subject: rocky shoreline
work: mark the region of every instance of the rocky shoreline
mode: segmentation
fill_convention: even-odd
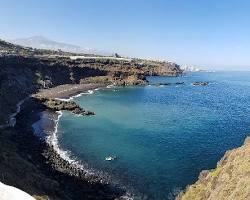
[[[230,193],[226,191],[234,190],[233,185],[231,186],[228,182],[242,181],[239,177],[245,176],[245,177],[249,176],[249,170],[245,168],[235,172],[234,163],[238,166],[248,166],[249,156],[247,156],[247,152],[249,152],[249,139],[247,139],[244,145],[236,149],[227,152],[218,164],[217,168],[209,171],[207,170],[201,172],[198,180],[194,185],[188,186],[186,190],[180,194],[176,199],[180,200],[201,199],[216,199],[219,195],[221,199],[228,199],[222,196],[228,197]],[[87,199],[125,199],[126,191],[118,186],[112,185],[110,181],[97,174],[87,172],[86,169],[82,168],[76,163],[66,160],[60,156],[51,143],[46,143],[40,140],[42,147],[40,151],[46,164],[48,164],[45,171],[49,169],[54,171],[53,173],[60,173],[63,185],[74,180],[70,189],[77,189],[77,193],[75,193],[73,199],[85,199],[86,197],[81,192],[82,184],[87,184],[90,186],[84,192],[90,193],[94,196],[88,195]],[[44,127],[50,135],[54,131],[55,125],[58,115],[54,112],[61,109],[56,109],[53,111],[46,111],[47,117],[51,119],[53,122],[50,127]],[[26,102],[20,114],[27,116],[26,112],[32,112],[37,114],[36,115],[42,111],[44,112],[44,107],[39,109],[34,109],[30,108],[31,103]],[[249,189],[248,182],[243,182],[240,184],[245,184],[245,188]],[[18,119],[17,126],[23,125],[24,123]],[[37,104],[38,103],[40,107],[42,106],[37,99],[33,103]],[[241,195],[241,191],[236,191],[235,195]],[[62,189],[64,190],[59,189],[60,192],[68,190]],[[29,104],[28,108],[25,108],[26,104]],[[236,176],[232,176],[232,174],[239,174]],[[29,121],[29,126],[32,124]],[[31,98],[31,101],[35,100]],[[32,147],[28,148],[32,150]],[[96,190],[96,193],[92,192]],[[244,192],[245,195],[248,192]],[[215,188],[220,188],[216,190]]]
[[[34,95],[32,95],[36,98],[48,98],[57,99],[68,100],[72,99],[72,97],[77,95],[83,93],[93,90],[107,87],[109,85],[107,84],[103,84],[89,83],[87,84],[67,84],[61,85],[51,88],[47,89],[43,89]]]
[[[215,169],[207,170],[203,170],[200,174],[197,182],[193,184],[188,186],[185,190],[177,196],[176,200],[219,200],[226,200],[230,199],[235,200],[245,200],[250,199],[250,155],[250,137],[247,137],[243,145],[237,148],[227,151],[218,163]]]
[[[47,117],[52,121],[48,124],[44,124],[43,131],[51,135],[55,130],[55,123],[58,116],[55,111],[60,109],[59,108],[54,110],[45,106],[41,101],[35,98],[31,97],[23,103],[20,111],[17,115],[16,124],[14,128],[9,128],[13,134],[13,139],[18,148],[18,152],[28,163],[31,162],[35,167],[35,172],[39,178],[39,184],[32,189],[32,181],[28,187],[24,186],[27,184],[17,186],[21,189],[36,197],[43,197],[43,199],[121,199],[125,199],[126,191],[117,185],[111,184],[105,177],[86,170],[75,163],[64,159],[55,149],[52,142],[51,144],[44,139],[49,136],[42,137],[34,134],[34,131],[32,127],[33,124],[41,119],[40,112],[46,112]],[[24,171],[27,173],[32,170],[28,168]],[[6,183],[12,184],[11,180]],[[66,103],[65,105],[71,105],[71,103]],[[28,181],[31,181],[27,178]]]
[[[82,108],[74,102],[72,101],[63,101],[58,99],[46,98],[38,98],[40,99],[36,99],[44,105],[46,109],[56,112],[57,111],[69,111],[75,114],[84,116],[87,115],[95,115],[95,113],[91,111],[86,110]]]
[[[0,75],[1,79],[0,88],[0,153],[0,181],[8,185],[12,185],[25,191],[39,199],[51,199],[55,200],[60,199],[119,199],[125,194],[124,190],[99,181],[90,181],[83,177],[84,172],[76,170],[60,158],[47,143],[33,134],[32,124],[40,119],[40,113],[48,109],[54,112],[62,109],[69,110],[78,114],[88,115],[95,113],[87,112],[74,104],[68,103],[64,103],[58,100],[70,100],[71,97],[80,93],[97,88],[104,87],[111,84],[119,86],[132,85],[142,85],[147,84],[146,76],[177,76],[183,73],[179,65],[171,62],[164,62],[134,58],[135,59],[117,59],[113,57],[78,58],[73,60],[71,56],[79,56],[79,55],[66,52],[27,48],[0,40]],[[16,112],[17,104],[28,96],[29,98],[22,103],[20,112],[17,115],[13,116],[16,120],[15,127],[9,126],[9,119],[10,115]],[[43,103],[36,99],[47,98]]]

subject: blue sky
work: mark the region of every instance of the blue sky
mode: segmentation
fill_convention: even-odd
[[[244,69],[250,70],[250,1],[246,0],[45,0],[41,1],[33,0],[0,0],[0,37],[10,39],[41,35],[57,41],[71,43],[85,47],[89,47],[111,52],[118,52],[123,55],[129,56],[169,60],[182,64],[186,64],[198,66],[205,68],[227,69],[231,70]]]

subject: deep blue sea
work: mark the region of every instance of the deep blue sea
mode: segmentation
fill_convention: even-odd
[[[226,150],[241,146],[249,132],[250,118],[250,72],[218,72],[214,73],[199,72],[187,74],[181,77],[147,77],[152,85],[147,86],[112,88],[96,91],[92,94],[80,96],[74,100],[84,108],[96,112],[95,116],[78,117],[66,111],[60,119],[58,136],[61,148],[70,151],[72,155],[87,162],[92,168],[106,172],[126,186],[133,188],[135,193],[146,199],[155,200],[173,199],[177,192],[196,181],[201,170],[214,168]],[[184,81],[184,85],[157,86],[153,83],[179,82]],[[209,81],[209,86],[191,86],[194,81]],[[104,158],[110,155],[118,156],[116,160],[109,162]]]

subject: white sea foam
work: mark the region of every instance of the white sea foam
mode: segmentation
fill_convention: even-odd
[[[53,130],[46,139],[47,142],[60,157],[66,161],[68,161],[72,166],[76,168],[84,171],[88,177],[101,175],[101,177],[107,177],[108,176],[101,172],[99,172],[98,173],[94,170],[89,168],[85,162],[85,165],[81,162],[74,158],[70,152],[71,151],[64,150],[61,148],[60,147],[58,139],[58,127],[61,116],[62,118],[63,112],[61,111],[57,111],[58,116],[56,120],[53,122],[55,123],[54,132]],[[104,178],[99,180],[101,181],[100,182],[104,181]],[[105,181],[107,181],[106,179]]]
[[[46,140],[48,144],[52,146],[55,152],[61,156],[61,158],[67,161],[71,164],[78,168],[79,168],[87,172],[89,174],[87,175],[92,175],[96,173],[94,170],[86,169],[86,166],[82,166],[84,165],[72,157],[71,153],[69,151],[63,150],[60,148],[58,138],[58,127],[61,116],[62,118],[63,112],[61,111],[57,111],[55,112],[59,115],[58,116],[54,123],[55,123],[54,131],[50,134],[47,135],[49,135]],[[64,101],[69,101],[81,96],[85,94],[93,94],[94,92],[94,90],[88,90],[87,92],[84,92],[73,96],[67,99],[56,98],[56,99]],[[110,85],[106,87],[109,88],[114,87],[114,85]],[[108,176],[102,172],[103,176]],[[99,90],[99,88],[95,89],[95,90]],[[32,127],[35,128],[35,127],[36,126]],[[100,174],[99,172],[98,174]]]
[[[47,135],[49,135],[46,139],[47,143],[52,146],[55,152],[63,159],[67,161],[75,167],[79,169],[83,170],[89,175],[93,175],[95,174],[94,170],[86,169],[86,166],[82,166],[84,165],[72,157],[71,153],[69,151],[63,150],[60,148],[58,138],[58,126],[61,116],[62,118],[63,112],[61,111],[57,111],[55,112],[59,115],[58,116],[54,123],[55,123],[54,131],[51,131],[53,132]],[[93,94],[94,92],[94,90],[88,90],[89,91],[85,92],[72,96],[71,97],[67,99],[59,98],[54,98],[63,101],[69,101],[81,96],[85,94]],[[99,88],[95,89],[95,90],[99,90]]]
[[[87,164],[85,162],[84,164],[78,160],[74,158],[70,152],[62,149],[59,144],[58,137],[58,127],[61,116],[62,118],[63,112],[61,111],[57,111],[56,113],[58,114],[57,119],[53,121],[55,122],[54,131],[51,133],[50,133],[46,140],[49,145],[52,146],[53,150],[63,159],[69,162],[72,166],[85,172],[87,177],[99,177],[99,179],[100,183],[109,182],[111,181],[111,177],[106,173],[102,171],[99,171],[89,168]],[[128,192],[122,196],[122,199],[127,200],[133,200],[132,194]],[[118,181],[114,181],[113,179],[114,182],[112,183],[120,185],[119,184]]]
[[[116,87],[112,84],[110,85],[108,85],[107,88],[112,88]]]
[[[55,119],[55,124],[54,131],[48,136],[46,140],[47,140],[48,144],[52,146],[55,152],[61,156],[64,160],[66,160],[72,164],[77,165],[75,164],[79,164],[73,159],[72,159],[68,151],[66,151],[62,150],[59,146],[58,138],[57,133],[58,135],[58,127],[59,121],[63,114],[63,112],[61,111],[57,111],[58,116],[56,120]],[[76,167],[81,167],[79,168],[84,169],[80,165]]]
[[[87,92],[83,92],[76,95],[70,97],[66,99],[64,98],[55,98],[55,99],[63,101],[70,101],[74,99],[75,98],[80,97],[85,94],[92,94],[95,92],[92,90],[88,90]]]
[[[63,113],[62,111],[58,111],[56,112],[58,115],[56,120],[51,119],[54,120],[54,130],[49,135],[46,139],[47,142],[60,157],[66,161],[68,161],[72,166],[85,172],[87,177],[99,177],[99,179],[100,183],[105,182],[109,182],[111,181],[111,177],[106,173],[102,171],[99,171],[89,168],[87,164],[80,161],[73,157],[70,151],[64,150],[60,147],[58,137],[58,129],[60,118],[62,117]],[[95,92],[92,90],[88,90],[88,92],[78,94],[78,95],[73,96],[68,99],[62,99],[68,101],[81,96],[84,94],[92,94]],[[130,193],[126,193],[122,198],[122,199],[127,200],[133,200],[133,198],[131,194]],[[119,185],[119,181],[115,181],[112,183],[115,183]],[[109,87],[111,88],[112,87],[113,89],[113,85]]]

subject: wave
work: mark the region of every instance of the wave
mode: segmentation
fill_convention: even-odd
[[[70,101],[74,99],[75,98],[80,97],[85,94],[92,94],[95,92],[92,90],[88,90],[87,92],[83,92],[76,95],[74,95],[68,98],[55,98],[55,99],[63,101]]]
[[[46,116],[46,118],[53,121],[53,126],[52,130],[47,129],[42,127],[39,128],[44,130],[43,131],[43,135],[48,135],[44,138],[47,144],[51,147],[52,147],[53,151],[57,154],[64,160],[68,162],[72,167],[78,170],[82,170],[84,173],[86,178],[91,181],[98,181],[98,182],[106,184],[107,183],[112,185],[115,187],[122,188],[126,191],[127,191],[122,197],[122,199],[127,200],[133,200],[134,198],[132,194],[134,192],[130,192],[127,187],[120,183],[120,181],[115,178],[110,176],[108,173],[101,170],[97,170],[90,167],[87,163],[82,160],[79,159],[75,156],[68,150],[64,150],[64,149],[60,147],[60,144],[58,136],[59,130],[59,124],[60,120],[63,115],[63,111],[56,111],[57,116],[55,117],[57,118],[53,117]],[[87,91],[70,97],[71,98],[65,99],[61,98],[57,98],[58,100],[67,101],[73,100],[73,99],[81,96],[85,94],[93,94],[95,90],[96,91],[100,89],[101,88],[97,88],[97,89]],[[38,132],[39,126],[34,125],[33,128],[36,133],[36,128]],[[112,86],[106,88],[110,88],[114,89],[114,88],[113,84]]]
[[[62,118],[63,112],[61,111],[56,111],[57,115],[58,113],[57,119],[54,120],[55,125],[54,127],[54,131],[50,134],[49,135],[46,140],[47,140],[47,143],[51,145],[55,151],[57,153],[65,160],[79,168],[83,170],[87,170],[86,169],[80,162],[73,158],[72,157],[71,153],[69,151],[63,150],[59,147],[58,134],[58,127],[61,116]],[[101,89],[99,88],[95,88],[97,89],[91,90],[87,90],[89,91],[85,92],[72,96],[71,97],[67,99],[59,98],[54,98],[63,101],[69,101],[74,99],[75,98],[80,97],[85,94],[93,94],[94,90],[96,91]],[[107,88],[114,88],[114,85],[108,85]],[[91,171],[91,174],[94,174],[94,171]]]
[[[87,92],[83,92],[76,95],[71,96],[68,98],[54,98],[61,101],[71,101],[75,98],[81,97],[82,95],[89,94],[93,94],[95,90],[96,91],[97,91],[101,89],[102,88],[97,88],[93,90],[88,90]],[[110,88],[115,88],[116,86],[112,84],[113,85],[109,85],[105,88],[112,89]],[[113,90],[116,91],[118,90]]]
[[[64,150],[60,147],[58,137],[58,128],[60,119],[63,115],[63,111],[57,111],[57,118],[55,119],[52,118],[51,120],[54,120],[54,130],[47,136],[46,141],[61,158],[66,161],[73,167],[77,169],[79,169],[85,172],[85,176],[89,178],[93,177],[93,180],[97,180],[101,183],[113,183],[115,187],[117,187],[115,186],[121,187],[118,180],[114,181],[110,176],[110,175],[104,172],[99,170],[91,169],[88,165],[88,164],[74,157],[70,151]],[[123,186],[124,188],[127,192],[122,197],[122,199],[127,200],[133,200],[132,194]]]
[[[114,88],[116,86],[113,84],[109,85],[105,88]]]
[[[63,112],[61,111],[56,111],[57,115],[57,119],[54,120],[55,125],[54,127],[54,131],[46,138],[46,142],[51,146],[52,146],[54,151],[63,159],[67,161],[72,165],[75,167],[79,168],[77,169],[85,170],[84,166],[83,166],[77,161],[73,158],[72,157],[69,151],[63,150],[59,147],[58,135],[58,129],[59,121],[63,114]]]
[[[88,94],[93,94],[95,92],[92,90],[88,90]]]
[[[57,116],[56,117],[56,118],[51,116],[51,115],[46,112],[41,112],[40,115],[40,120],[32,124],[32,127],[36,136],[43,140],[45,140],[48,145],[52,148],[55,153],[59,155],[62,159],[68,162],[73,168],[84,171],[86,176],[95,178],[100,177],[99,180],[102,178],[103,181],[108,182],[108,178],[103,172],[102,176],[101,173],[91,169],[87,166],[87,163],[84,163],[77,159],[73,157],[70,151],[64,150],[60,147],[59,143],[58,134],[58,130],[60,118],[64,115],[62,111],[56,111]],[[43,121],[44,119],[49,120],[49,124],[47,121],[47,123]]]

